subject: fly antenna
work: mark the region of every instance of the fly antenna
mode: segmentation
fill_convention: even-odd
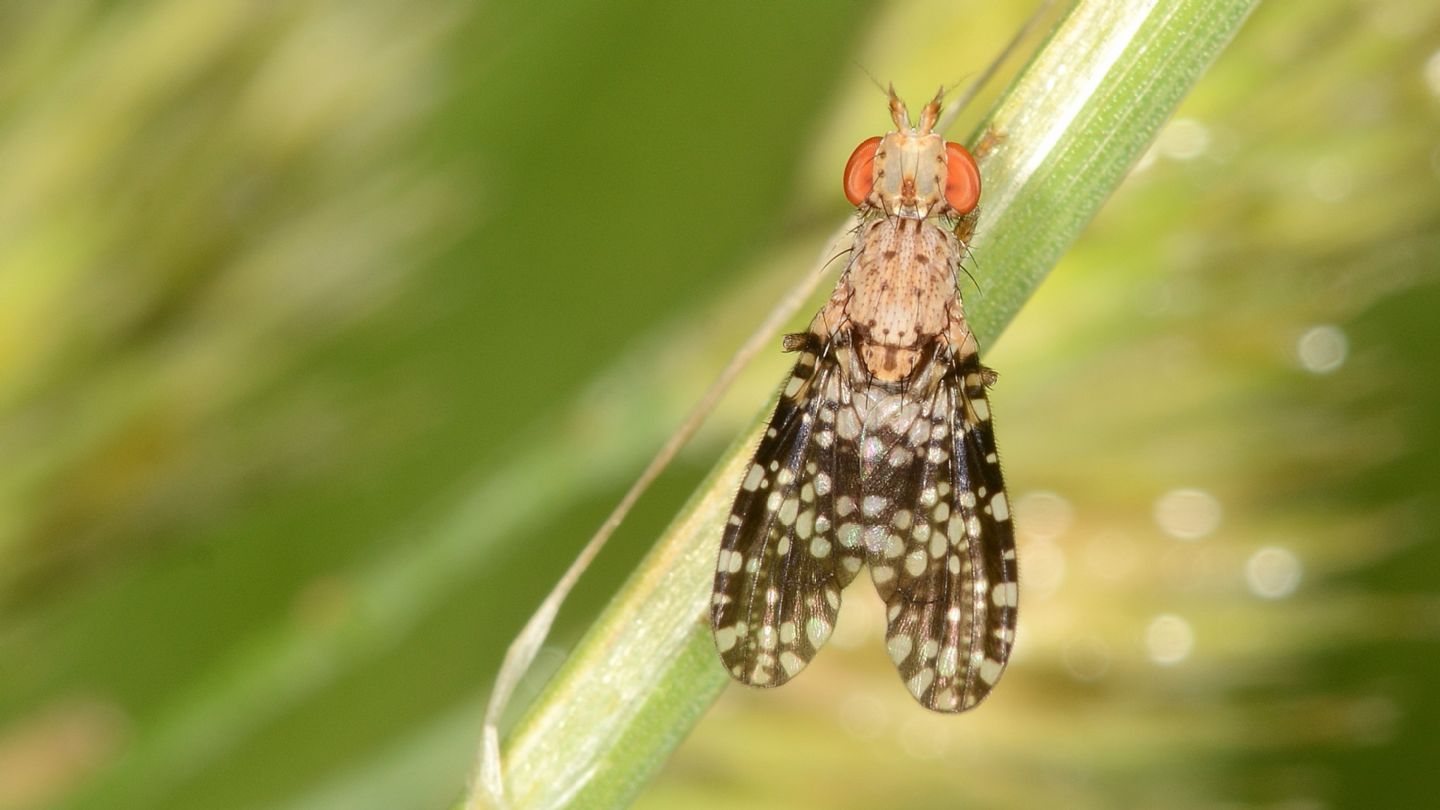
[[[902,131],[907,131],[912,129],[907,109],[903,101],[900,100],[896,93],[892,83],[888,86],[889,105],[893,121],[898,129]]]
[[[937,121],[943,100],[945,89],[943,85],[932,100],[923,108],[918,133],[922,135],[929,134],[933,129]]]

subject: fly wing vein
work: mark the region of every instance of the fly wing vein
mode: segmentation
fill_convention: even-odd
[[[833,425],[841,386],[834,357],[806,349],[799,358],[739,490],[721,543],[712,598],[711,625],[723,664],[734,678],[753,686],[777,686],[789,680],[807,665],[833,631],[842,589],[859,566],[858,559],[847,566],[833,529],[838,494],[853,477],[840,473],[846,450],[837,442]]]
[[[985,387],[985,372],[974,354],[955,361],[943,355],[934,360],[950,364],[930,402],[928,431],[912,429],[917,455],[904,491],[910,510],[899,559],[872,561],[872,568],[891,565],[893,581],[877,575],[876,584],[887,603],[887,648],[911,694],[927,708],[949,712],[963,711],[979,704],[998,680],[1006,664],[1013,641],[1017,599],[1013,528],[994,442]]]

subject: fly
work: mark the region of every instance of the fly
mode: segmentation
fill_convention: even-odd
[[[861,142],[843,170],[844,193],[857,210],[858,223],[848,264],[831,296],[804,332],[785,336],[784,349],[799,356],[738,491],[722,540],[712,594],[711,624],[723,665],[735,679],[755,687],[779,686],[801,672],[832,633],[844,590],[864,566],[887,607],[887,649],[910,693],[925,707],[942,712],[962,712],[981,702],[1003,674],[1014,640],[1018,592],[1013,523],[996,450],[987,393],[996,375],[980,361],[978,344],[965,318],[956,280],[980,195],[980,173],[971,152],[933,131],[940,112],[940,93],[922,109],[918,128],[891,89],[889,107],[896,130]]]

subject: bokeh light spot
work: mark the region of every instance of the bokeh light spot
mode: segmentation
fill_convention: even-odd
[[[1152,620],[1145,633],[1145,643],[1151,660],[1158,664],[1165,666],[1175,665],[1188,658],[1194,648],[1194,633],[1189,623],[1182,618],[1173,614],[1162,614]]]
[[[1208,150],[1211,140],[1209,129],[1203,124],[1193,119],[1179,118],[1166,125],[1157,139],[1157,146],[1161,154],[1171,159],[1185,161],[1200,157]]]
[[[1431,93],[1438,98],[1440,98],[1440,50],[1436,50],[1426,61],[1423,70],[1424,79]]]
[[[1025,599],[1044,600],[1053,595],[1063,582],[1066,568],[1066,560],[1063,550],[1054,542],[1048,539],[1035,539],[1025,542],[1020,552],[1025,567],[1024,575],[1020,580]]]
[[[1296,348],[1297,357],[1302,368],[1316,374],[1328,374],[1340,368],[1345,361],[1348,353],[1348,339],[1341,329],[1332,325],[1318,325],[1306,331],[1298,340]]]
[[[1156,524],[1167,534],[1181,540],[1196,540],[1208,536],[1220,526],[1223,512],[1220,502],[1212,495],[1202,490],[1190,488],[1170,490],[1155,502],[1153,514]]]
[[[1017,500],[1016,511],[1023,519],[1017,521],[1019,530],[1029,538],[1044,540],[1053,540],[1066,532],[1074,520],[1074,510],[1069,501],[1057,493],[1046,491],[1036,491],[1025,494]]]
[[[873,739],[881,735],[888,724],[886,708],[875,696],[864,692],[857,692],[846,698],[841,705],[840,710],[841,725],[848,734],[859,739]]]
[[[931,760],[942,758],[948,751],[950,746],[950,737],[949,730],[943,719],[929,715],[916,714],[908,718],[898,729],[897,744],[907,755],[916,759]]]
[[[1301,580],[1302,566],[1298,557],[1290,550],[1277,546],[1268,546],[1257,550],[1247,561],[1245,567],[1245,576],[1247,584],[1252,593],[1263,598],[1278,599],[1291,595],[1297,588]]]

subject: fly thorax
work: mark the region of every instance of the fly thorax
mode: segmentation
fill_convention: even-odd
[[[865,226],[857,241],[857,250],[848,275],[851,292],[844,312],[855,334],[855,347],[869,374],[883,383],[908,379],[913,374],[924,346],[949,329],[951,307],[956,297],[954,270],[958,248],[952,235],[931,221],[897,217],[874,220]]]

